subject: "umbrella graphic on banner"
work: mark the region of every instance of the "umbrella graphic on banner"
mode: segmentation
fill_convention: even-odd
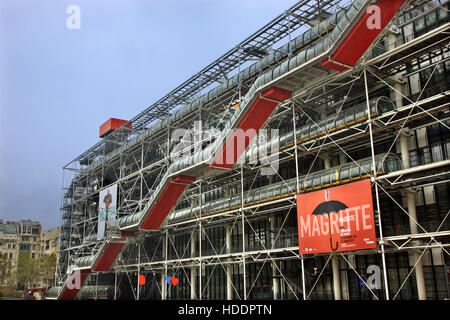
[[[340,210],[344,210],[348,208],[345,204],[339,201],[331,200],[330,199],[330,194],[329,190],[324,190],[325,200],[325,202],[323,202],[316,207],[312,213],[314,215],[322,215],[327,214],[328,216],[329,229],[330,239],[330,248],[333,250],[331,251],[335,251],[339,248],[339,244],[336,240],[336,245],[334,248],[333,245],[331,227],[330,216],[333,212],[333,214],[337,214]]]

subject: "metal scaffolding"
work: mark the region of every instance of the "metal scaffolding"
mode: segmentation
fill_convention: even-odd
[[[269,152],[252,154],[251,144],[243,158],[255,155],[254,161],[238,164],[218,175],[204,174],[186,189],[158,230],[141,230],[125,239],[126,244],[109,272],[91,273],[78,298],[177,299],[401,299],[450,298],[449,287],[445,292],[436,285],[449,267],[450,223],[450,187],[449,87],[450,81],[449,6],[447,1],[410,1],[395,17],[356,65],[342,72],[333,71],[315,62],[298,72],[289,73],[276,83],[278,87],[292,90],[292,97],[279,104],[264,125],[263,129],[280,131],[279,146]],[[114,184],[118,185],[117,216],[124,217],[141,211],[164,176],[174,156],[171,135],[177,129],[185,129],[194,135],[197,121],[207,128],[219,128],[233,116],[234,106],[239,103],[257,77],[290,57],[294,52],[266,67],[192,113],[187,114],[151,135],[147,134],[152,126],[269,54],[277,51],[280,46],[348,6],[352,1],[311,1],[302,0],[128,122],[133,129],[123,126],[65,166],[61,210],[62,233],[57,272],[57,283],[63,284],[76,259],[97,254],[105,243],[96,239],[99,193]],[[326,169],[351,166],[358,169],[358,176],[349,175],[349,182],[362,178],[370,178],[374,197],[378,247],[374,249],[327,254],[299,255],[296,198],[306,181]],[[286,194],[248,200],[256,191],[278,184],[288,187]],[[369,264],[380,266],[382,285],[377,289],[367,283],[366,270]],[[389,156],[395,154],[400,166],[394,170],[383,170]],[[366,116],[346,122],[347,114],[359,107]],[[105,236],[107,240],[117,236],[117,228],[110,225]],[[225,208],[221,200],[238,198],[236,205]],[[139,275],[144,275],[148,282],[144,287],[139,284]],[[341,128],[328,127],[328,123],[336,123],[345,121]],[[271,166],[275,166],[272,175],[263,175]],[[388,109],[372,109],[385,104],[393,107]],[[205,145],[205,140],[199,139],[194,147]],[[370,159],[368,168],[360,159]],[[178,279],[178,284],[170,283],[170,277]],[[309,137],[302,138],[307,125]],[[357,279],[360,286],[355,286],[351,279]]]

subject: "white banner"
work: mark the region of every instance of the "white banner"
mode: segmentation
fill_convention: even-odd
[[[117,198],[117,184],[116,184],[106,189],[101,191],[99,195],[99,202],[98,223],[98,227],[97,240],[103,239],[107,223],[108,224],[114,223],[116,218]]]

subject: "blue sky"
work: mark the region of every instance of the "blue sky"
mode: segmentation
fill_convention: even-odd
[[[140,0],[70,0],[0,0],[0,218],[6,220],[30,219],[42,222],[45,229],[59,225],[62,178],[62,167],[98,141],[99,126],[110,117],[130,119],[285,10],[294,4],[295,0],[168,0],[164,1]],[[66,10],[69,5],[79,5],[81,12],[81,29],[69,30],[66,26],[67,15]]]

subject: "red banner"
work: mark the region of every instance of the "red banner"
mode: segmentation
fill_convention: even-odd
[[[297,195],[297,208],[299,243],[299,248],[300,254],[309,254],[326,253],[376,248],[376,239],[371,186],[370,179],[305,194]]]

